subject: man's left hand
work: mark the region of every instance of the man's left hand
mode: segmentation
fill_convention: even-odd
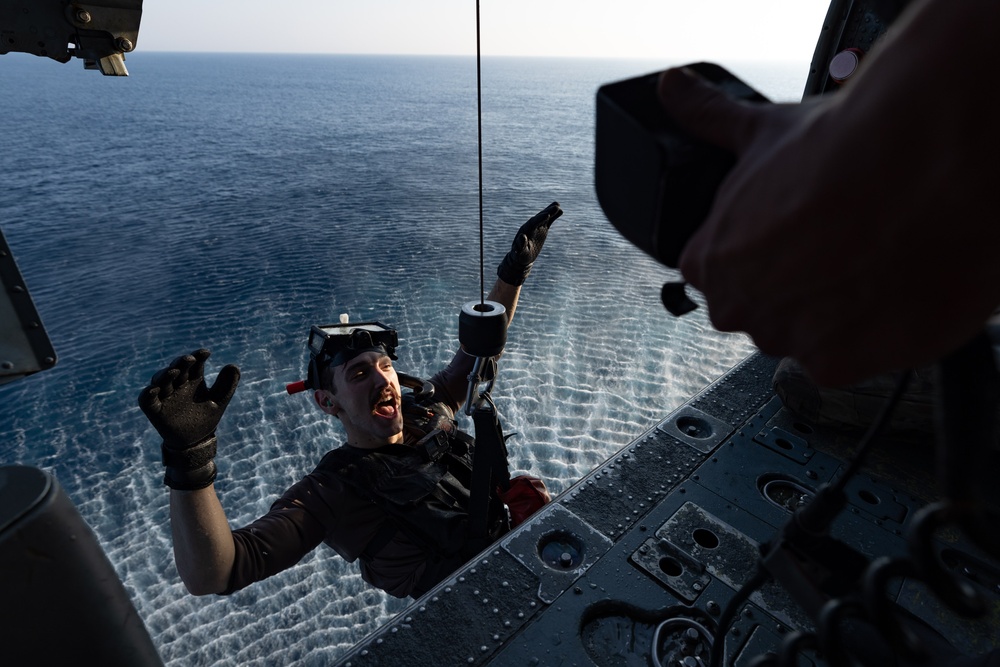
[[[511,248],[498,267],[497,274],[500,279],[511,285],[518,286],[524,283],[530,272],[534,262],[537,258],[545,241],[550,226],[563,212],[558,203],[554,202],[520,226]]]

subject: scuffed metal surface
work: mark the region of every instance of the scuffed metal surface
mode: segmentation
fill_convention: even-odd
[[[654,537],[643,543],[630,557],[633,562],[651,576],[658,580],[672,593],[684,602],[689,604],[695,601],[711,581],[711,576],[707,571],[705,565],[671,543],[666,539]]]
[[[685,553],[694,561],[701,564],[712,576],[716,577],[734,589],[738,589],[753,576],[757,566],[760,545],[755,541],[730,524],[720,519],[693,503],[689,502],[683,505],[671,518],[656,531],[656,536],[672,544]],[[811,625],[792,599],[782,588],[771,584],[766,584],[750,598],[769,610],[772,614],[783,622],[804,627]]]
[[[658,425],[658,429],[687,444],[702,453],[706,454],[710,452],[732,433],[733,426],[702,411],[690,405],[686,405]]]
[[[679,485],[704,460],[704,455],[659,430],[654,430],[635,442],[596,470],[582,482],[563,494],[558,500],[574,513],[612,539],[616,539],[629,530],[659,502]]]
[[[502,540],[501,547],[539,578],[538,599],[549,604],[613,546],[613,542],[564,507],[555,503],[540,518]],[[540,554],[546,539],[573,541],[580,556],[563,567],[545,561]]]
[[[772,396],[771,381],[779,359],[757,353],[748,357],[725,376],[702,392],[691,401],[690,405],[724,422],[734,425],[739,425],[756,412],[760,406]]]
[[[655,534],[671,543],[686,553],[695,561],[703,564],[708,571],[732,587],[737,588],[752,576],[757,560],[759,545],[730,525],[720,520],[691,502],[684,504]]]
[[[546,606],[537,597],[538,578],[504,550],[495,548],[475,560],[403,611],[389,624],[358,645],[339,663],[345,667],[397,667],[401,665],[467,665],[486,664],[497,650]]]

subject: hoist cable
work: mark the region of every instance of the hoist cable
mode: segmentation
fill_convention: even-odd
[[[483,168],[482,111],[481,57],[480,34],[480,2],[476,1],[476,46],[477,52],[476,56],[477,70],[477,112],[478,134],[478,177],[479,199],[479,241],[480,259],[479,264],[481,305],[485,304],[484,244],[483,184]]]

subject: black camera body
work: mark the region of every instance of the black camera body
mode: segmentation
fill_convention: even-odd
[[[706,218],[720,183],[735,163],[735,157],[727,151],[694,138],[675,124],[660,105],[657,95],[657,84],[660,72],[603,85],[598,89],[596,107],[595,179],[597,198],[607,218],[626,239],[668,267],[676,268],[681,253],[688,240]],[[734,97],[759,102],[768,102],[766,98],[719,65],[702,62],[685,66]]]

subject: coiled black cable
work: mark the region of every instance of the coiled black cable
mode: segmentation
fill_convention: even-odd
[[[728,603],[721,614],[713,636],[713,641],[711,649],[709,667],[720,667],[725,652],[724,645],[726,636],[741,607],[757,589],[764,585],[770,577],[766,570],[758,562],[758,567],[750,579],[744,583]]]
[[[999,511],[985,502],[985,456],[997,438],[996,415],[1000,397],[1000,379],[989,339],[983,333],[938,363],[938,466],[945,499],[922,508],[914,515],[907,532],[908,556],[903,558],[878,558],[863,572],[861,592],[829,600],[817,614],[817,632],[797,632],[785,638],[780,654],[761,655],[753,667],[794,667],[800,650],[817,649],[831,667],[846,667],[857,664],[880,667],[890,661],[896,664],[934,664],[958,654],[949,642],[920,621],[895,605],[888,594],[891,580],[906,578],[924,583],[954,612],[968,619],[983,615],[987,607],[975,588],[948,569],[938,555],[933,534],[945,528],[957,528],[993,558],[1000,558]],[[822,489],[811,504],[796,513],[782,531],[781,538],[787,542],[814,537],[827,529],[846,499],[842,490],[859,469],[874,437],[883,426],[905,386],[903,377],[859,448],[858,454],[837,482]],[[754,577],[746,586],[759,585]],[[750,592],[737,596],[744,601]]]
[[[857,452],[844,474],[833,483],[820,490],[809,504],[797,510],[778,534],[776,543],[785,542],[828,533],[830,525],[846,504],[846,498],[843,491],[850,479],[857,474],[877,437],[887,425],[892,413],[909,384],[912,373],[908,370],[899,376],[893,392],[881,409],[878,415],[860,441]],[[756,571],[748,581],[743,584],[726,606],[715,629],[709,667],[721,667],[723,656],[725,652],[724,644],[726,636],[741,607],[753,593],[770,579],[770,575],[759,560]],[[769,547],[765,545],[765,552]]]

